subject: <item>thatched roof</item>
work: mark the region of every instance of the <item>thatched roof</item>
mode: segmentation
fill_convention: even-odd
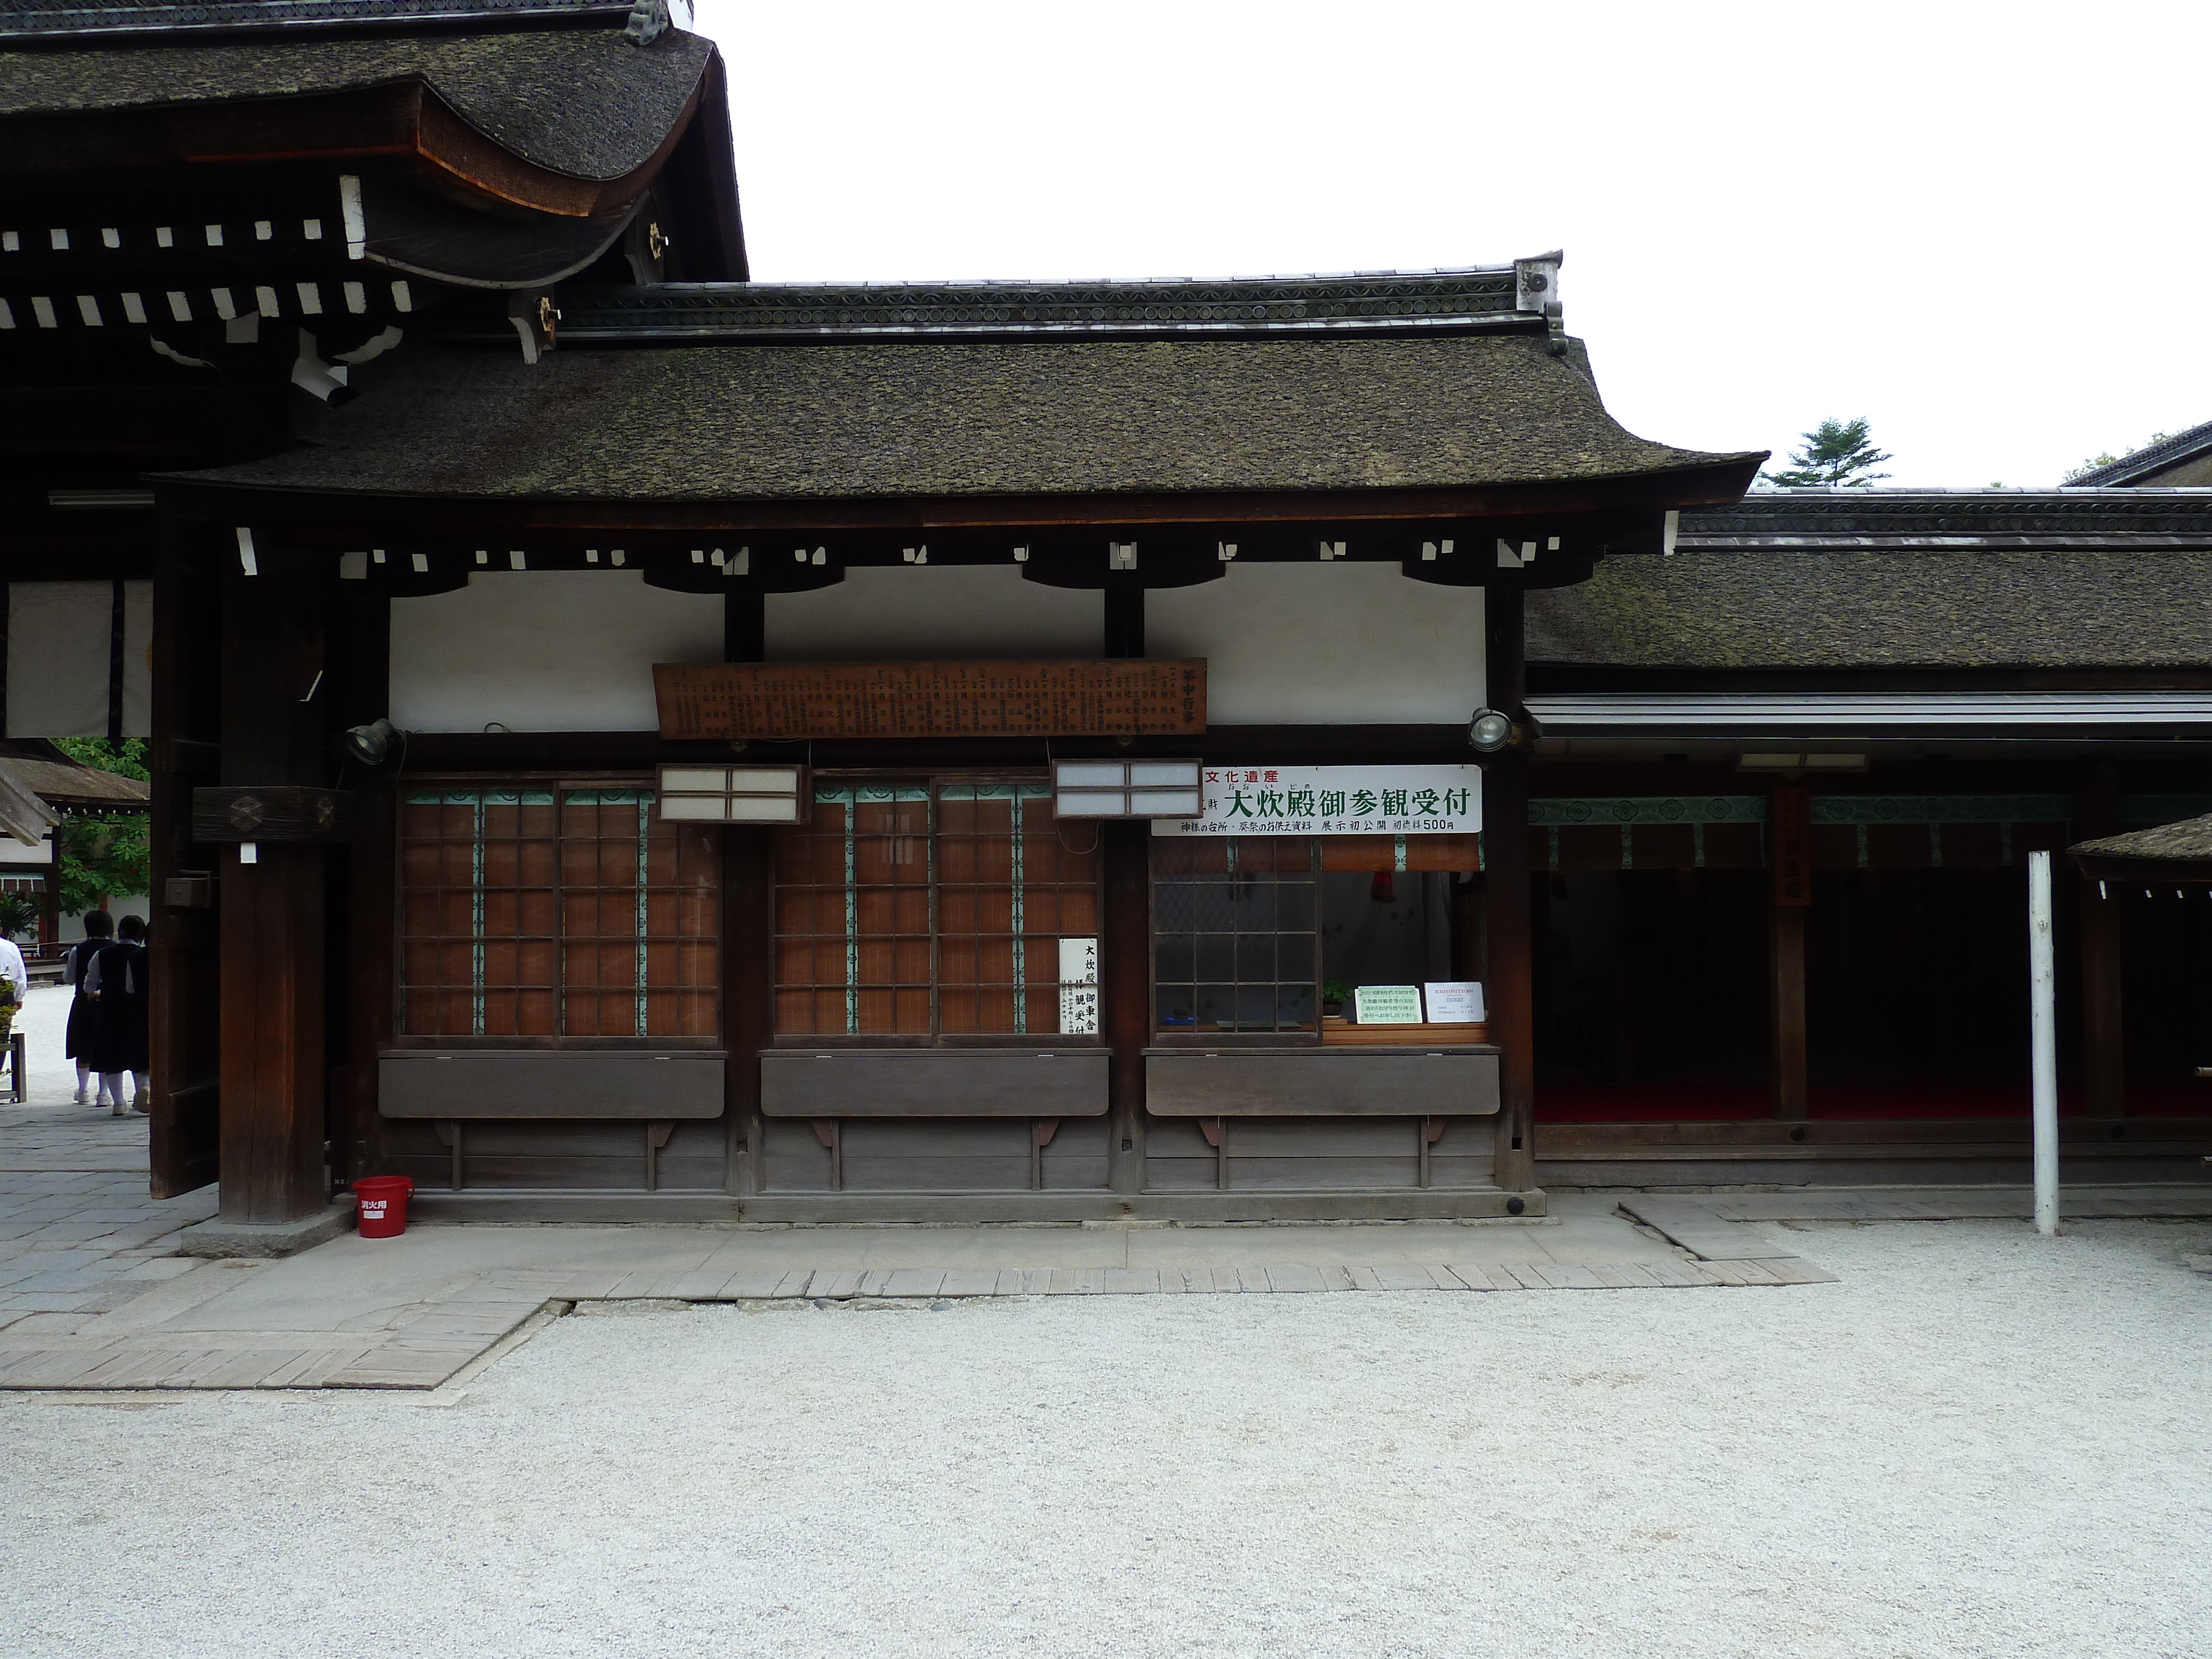
[[[649,161],[681,115],[714,52],[706,38],[672,30],[641,47],[610,27],[355,38],[250,38],[147,46],[106,43],[0,52],[0,118],[103,112],[342,93],[412,80],[422,82],[468,124],[517,156],[552,171],[589,181],[621,179]]]
[[[1589,582],[1529,595],[1528,656],[1532,664],[1646,669],[2212,667],[2212,490],[2113,491],[1840,491],[1760,493],[1731,506],[1684,510],[1672,559],[1605,561]]]
[[[360,401],[333,411],[313,447],[202,474],[192,481],[283,490],[459,498],[659,501],[1442,488],[1632,478],[1735,465],[1747,475],[1759,458],[1693,453],[1632,436],[1610,417],[1576,354],[1553,354],[1536,332],[1355,338],[1313,334],[1133,341],[930,339],[794,345],[759,343],[559,349],[532,367],[510,354],[424,349],[404,355]]]
[[[2067,849],[2071,855],[2081,858],[2212,862],[2212,814],[2184,821],[2080,842]]]

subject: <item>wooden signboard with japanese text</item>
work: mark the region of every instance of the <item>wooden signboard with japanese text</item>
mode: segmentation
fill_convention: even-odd
[[[1202,660],[1104,660],[656,665],[653,672],[661,737],[669,739],[724,739],[1195,735],[1206,731],[1206,661]]]

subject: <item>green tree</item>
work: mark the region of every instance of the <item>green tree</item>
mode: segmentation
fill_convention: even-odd
[[[0,892],[0,935],[13,938],[35,930],[40,919],[43,908],[38,900],[27,893],[13,891]]]
[[[1846,421],[1824,420],[1813,430],[1802,434],[1802,446],[1791,454],[1792,466],[1761,474],[1763,481],[1779,487],[1866,487],[1891,475],[1869,471],[1892,457],[1876,448],[1870,439],[1869,418],[1863,416]]]
[[[51,740],[64,754],[82,764],[143,781],[150,780],[149,744],[143,738],[130,738],[118,741],[91,738],[58,738]]]
[[[2100,453],[2071,469],[2064,476],[2062,483],[2071,483],[2089,473],[2111,465],[2124,457],[2106,453]],[[2141,444],[2127,451],[2124,454],[2133,454],[2161,442],[2174,434],[2162,431],[2154,433]]]
[[[59,867],[59,908],[71,915],[98,908],[110,898],[145,894],[150,880],[149,826],[144,813],[76,816],[64,820],[56,830]],[[58,748],[82,764],[143,781],[150,777],[148,745],[143,739],[111,740],[84,738],[53,738]]]

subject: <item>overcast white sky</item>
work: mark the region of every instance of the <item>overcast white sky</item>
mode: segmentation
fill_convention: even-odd
[[[2212,8],[2203,4],[1695,3],[787,3],[700,0],[698,27],[718,39],[730,66],[740,191],[757,280],[1220,276],[1493,264],[1560,246],[1567,324],[1586,340],[1611,410],[1634,432],[1692,448],[1782,450],[1821,417],[1868,415],[1898,485],[2050,484],[2083,458],[2212,418],[2204,74],[2212,59]]]

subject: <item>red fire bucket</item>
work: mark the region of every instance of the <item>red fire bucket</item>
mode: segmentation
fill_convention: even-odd
[[[405,1231],[408,1200],[415,1187],[411,1178],[400,1176],[364,1176],[353,1182],[353,1190],[357,1201],[359,1235],[367,1237],[388,1237],[400,1235]]]

